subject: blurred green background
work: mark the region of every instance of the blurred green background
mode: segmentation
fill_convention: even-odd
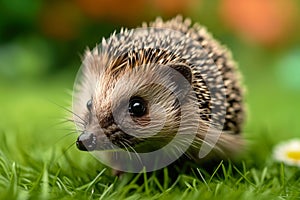
[[[101,41],[101,37],[108,37],[114,30],[118,30],[123,26],[131,28],[138,26],[144,21],[154,20],[156,16],[161,16],[165,19],[181,14],[207,27],[210,32],[220,41],[230,49],[242,72],[247,90],[246,100],[248,109],[248,117],[245,129],[245,136],[262,152],[254,156],[252,161],[260,158],[264,159],[270,156],[270,147],[281,140],[300,136],[300,25],[299,0],[253,0],[249,1],[233,0],[126,0],[50,0],[46,1],[38,0],[0,0],[0,135],[1,143],[0,150],[9,157],[19,163],[26,164],[30,161],[29,157],[35,157],[42,160],[53,153],[54,149],[66,149],[70,147],[73,159],[80,159],[84,154],[76,150],[74,143],[77,135],[68,133],[72,132],[55,124],[67,116],[67,112],[58,106],[68,107],[71,103],[72,98],[69,93],[72,89],[74,80],[81,63],[81,57],[87,47],[92,48]],[[68,127],[73,128],[72,123]]]

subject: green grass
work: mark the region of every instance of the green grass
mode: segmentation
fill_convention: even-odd
[[[74,143],[77,135],[71,133],[72,125],[57,125],[58,121],[66,115],[65,111],[52,102],[65,106],[71,97],[66,93],[66,89],[72,89],[72,74],[67,77],[65,73],[58,77],[37,81],[3,82],[0,87],[0,114],[0,199],[113,199],[268,199],[300,199],[300,168],[287,166],[273,161],[271,156],[273,147],[277,142],[290,138],[300,136],[298,124],[299,119],[294,113],[300,113],[299,101],[300,95],[281,89],[276,82],[263,76],[260,70],[260,77],[251,71],[244,71],[248,90],[247,100],[250,113],[248,122],[245,129],[245,136],[249,141],[248,149],[242,159],[236,162],[222,162],[208,170],[200,166],[186,174],[182,173],[175,174],[175,178],[168,178],[171,172],[164,168],[159,175],[155,173],[125,174],[119,178],[111,175],[110,169],[105,167],[89,154],[76,149]]]

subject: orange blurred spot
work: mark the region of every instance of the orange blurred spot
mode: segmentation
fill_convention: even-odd
[[[105,16],[105,14],[107,11],[107,6],[105,2],[104,4],[102,0],[76,0],[76,2],[79,6],[82,11],[89,16],[95,18],[99,18]]]
[[[142,0],[76,0],[76,2],[82,11],[88,16],[95,19],[99,19],[105,17],[113,20],[122,21],[128,22],[135,21],[143,14],[146,8],[146,1]]]
[[[291,31],[293,30],[293,26],[296,26],[295,22],[296,16],[296,5],[295,1],[291,0],[222,0],[220,7],[221,17],[227,25],[245,37],[253,41],[267,45],[273,45],[284,42],[283,40],[287,39],[290,35]]]
[[[186,13],[199,4],[199,0],[151,0],[151,1],[156,8],[164,14],[171,16],[178,14]]]
[[[66,2],[62,2],[62,3],[51,4],[46,5],[42,10],[40,14],[40,26],[43,32],[48,36],[64,40],[73,39],[78,35],[78,31],[80,27],[80,17],[78,12],[75,7],[71,4]]]

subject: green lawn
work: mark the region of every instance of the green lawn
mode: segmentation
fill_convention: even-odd
[[[300,168],[287,166],[281,163],[277,163],[272,160],[272,149],[275,144],[283,140],[300,136],[299,121],[300,105],[300,93],[293,92],[283,88],[268,69],[248,68],[251,64],[244,59],[242,68],[248,90],[247,101],[249,113],[244,135],[248,140],[248,150],[240,161],[234,163],[230,162],[224,162],[214,166],[214,170],[208,170],[200,167],[187,174],[178,173],[173,180],[169,178],[168,170],[164,169],[159,176],[155,173],[127,174],[119,178],[112,176],[109,169],[102,165],[88,153],[78,151],[74,144],[77,134],[73,133],[74,127],[71,123],[67,124],[58,124],[67,115],[66,111],[55,104],[67,107],[72,98],[67,91],[72,89],[74,73],[70,74],[66,72],[40,80],[30,81],[26,80],[14,81],[2,81],[0,87],[0,199],[105,199],[264,199],[300,199]]]

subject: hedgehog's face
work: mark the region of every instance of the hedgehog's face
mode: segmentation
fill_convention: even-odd
[[[81,134],[76,142],[78,149],[89,151],[121,148],[126,149],[134,148],[134,151],[150,151],[159,148],[167,143],[177,132],[180,120],[181,107],[188,102],[187,96],[190,90],[191,73],[189,67],[183,64],[173,64],[168,66],[158,66],[152,65],[135,67],[118,73],[114,73],[105,71],[95,78],[94,86],[89,99],[86,100],[85,106],[80,115],[83,119],[85,123]]]

